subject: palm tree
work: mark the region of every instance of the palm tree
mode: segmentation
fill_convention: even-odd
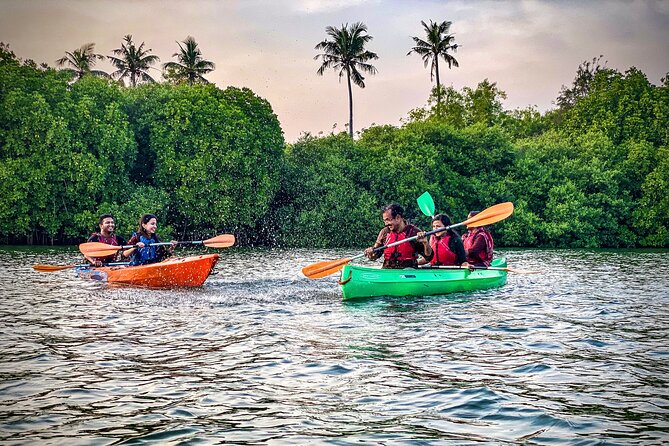
[[[364,45],[373,38],[367,34],[367,26],[360,22],[350,25],[346,24],[339,28],[328,26],[325,31],[333,40],[324,40],[316,45],[315,50],[324,50],[324,53],[316,55],[314,59],[322,58],[322,66],[317,70],[317,75],[322,75],[326,69],[331,68],[339,72],[339,80],[345,73],[347,78],[349,102],[349,134],[353,139],[353,102],[351,81],[361,88],[365,88],[364,79],[360,71],[376,75],[377,69],[367,62],[373,59],[378,59],[377,53],[365,50]]]
[[[70,72],[75,76],[77,80],[81,79],[85,74],[89,74],[100,77],[109,77],[109,74],[100,70],[95,70],[91,69],[95,66],[96,60],[102,60],[106,59],[103,55],[94,53],[95,43],[87,43],[78,49],[71,52],[67,51],[65,56],[56,61],[57,66],[62,67],[66,65],[70,65],[70,68],[65,68],[62,70]]]
[[[156,82],[148,73],[148,71],[154,63],[159,61],[158,56],[150,55],[151,49],[144,49],[144,41],[138,48],[132,41],[132,35],[126,35],[123,40],[121,47],[112,51],[114,55],[120,57],[108,56],[111,63],[118,69],[110,75],[116,79],[123,79],[129,76],[131,86],[136,86],[137,81]]]
[[[173,54],[172,57],[177,57],[178,62],[168,62],[163,65],[164,70],[171,70],[172,78],[177,81],[186,80],[191,85],[196,82],[207,83],[209,82],[202,76],[216,69],[213,62],[203,59],[202,54],[194,38],[189,36],[182,42],[184,46],[177,42],[180,48],[179,52]]]
[[[444,21],[439,24],[430,20],[429,26],[423,21],[421,21],[427,36],[426,40],[416,37],[412,37],[416,45],[406,54],[409,55],[414,52],[422,56],[425,68],[431,60],[431,81],[436,75],[438,106],[440,104],[441,90],[438,61],[440,56],[447,62],[449,69],[453,66],[459,67],[458,61],[447,52],[451,51],[456,52],[459,45],[454,43],[454,34],[448,34],[452,22],[448,21]]]

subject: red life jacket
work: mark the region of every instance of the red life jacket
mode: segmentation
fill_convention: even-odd
[[[483,228],[476,228],[473,232],[468,232],[463,235],[463,242],[465,250],[467,254],[467,262],[473,264],[482,263],[489,266],[493,258],[493,252],[494,244],[490,232]],[[470,253],[470,251],[474,245],[476,240],[479,236],[484,238],[485,244],[485,250],[477,251],[479,252]]]
[[[434,253],[430,263],[435,266],[444,265],[456,265],[457,255],[450,249],[449,244],[451,236],[452,235],[448,234],[439,239],[433,236],[430,240],[430,245]]]
[[[417,255],[411,242],[408,242],[384,249],[384,259],[387,261],[393,260],[400,261],[414,261],[417,259]],[[388,245],[411,237],[418,232],[416,227],[407,223],[405,230],[399,233],[397,233],[390,231],[387,236],[384,244]],[[414,234],[411,234],[413,230]]]

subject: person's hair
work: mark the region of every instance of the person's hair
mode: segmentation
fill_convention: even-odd
[[[451,225],[451,221],[450,217],[446,214],[438,214],[432,217],[432,221],[437,221],[435,220],[441,221],[442,224],[446,227],[450,226]],[[455,230],[451,228],[451,229],[446,230],[446,232],[457,237],[459,237],[459,233]]]
[[[147,233],[142,225],[147,223],[152,219],[157,219],[157,217],[153,214],[144,214],[140,219],[139,221],[137,234],[140,234],[149,237],[149,234]]]
[[[473,217],[480,213],[480,211],[470,211],[467,218],[468,218],[468,219]]]
[[[104,214],[100,216],[98,220],[98,226],[101,225],[106,218],[112,218],[114,221],[115,219],[112,214]]]
[[[437,220],[441,221],[444,226],[449,226],[451,225],[451,221],[450,217],[446,214],[438,214],[432,217],[432,221],[436,221]]]
[[[403,217],[404,215],[404,209],[398,204],[392,204],[385,206],[382,211],[382,213],[389,211],[391,212],[391,217],[395,219],[398,215]]]

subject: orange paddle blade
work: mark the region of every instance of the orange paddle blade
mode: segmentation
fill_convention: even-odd
[[[224,248],[233,246],[235,242],[235,237],[231,234],[223,234],[203,241],[203,245],[207,247],[214,248]]]
[[[302,269],[302,273],[308,278],[314,279],[326,277],[339,271],[343,268],[343,266],[350,262],[352,260],[349,258],[344,258],[330,261],[324,261],[312,264],[307,266]]]
[[[87,242],[79,245],[79,249],[81,253],[87,256],[96,257],[105,257],[111,255],[115,253],[123,247],[119,246],[115,246],[99,242]]]
[[[43,265],[37,264],[39,265],[33,265],[33,269],[40,272],[51,272],[58,271],[66,269],[70,269],[76,267],[76,265]]]
[[[486,226],[504,219],[513,214],[514,206],[512,202],[505,202],[490,207],[463,222],[468,228]]]

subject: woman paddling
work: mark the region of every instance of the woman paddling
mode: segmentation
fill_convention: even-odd
[[[141,265],[159,262],[170,256],[173,252],[176,245],[176,241],[171,241],[172,245],[167,250],[162,246],[151,246],[161,242],[156,233],[157,227],[157,219],[155,215],[151,214],[145,214],[140,218],[137,232],[133,234],[128,244],[137,246],[124,251],[123,255],[126,257],[132,256],[130,266]]]
[[[479,266],[490,267],[493,257],[494,242],[490,231],[484,226],[469,229],[466,233],[462,235],[462,239],[468,262],[474,266]],[[472,211],[467,215],[470,219],[480,213],[477,211]]]
[[[459,234],[454,229],[449,229],[444,231],[438,232],[432,235],[429,242],[433,252],[433,256],[429,263],[433,266],[442,266],[461,265],[468,266],[464,246]],[[445,214],[436,214],[432,219],[432,226],[433,230],[444,228],[451,225],[451,221],[449,216]],[[425,259],[421,259],[417,262],[421,265],[428,263]],[[419,233],[422,237],[425,233]]]

